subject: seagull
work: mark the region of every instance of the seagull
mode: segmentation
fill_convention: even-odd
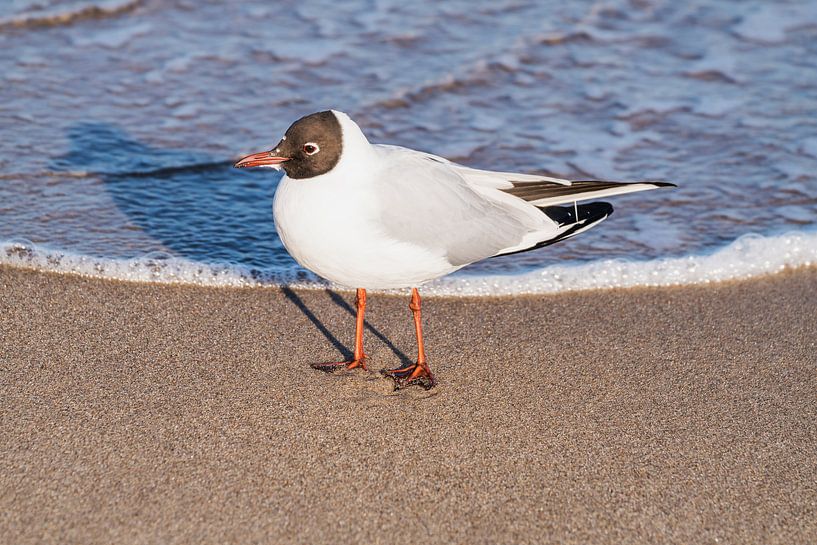
[[[394,380],[396,388],[417,384],[428,389],[436,385],[424,349],[421,319],[421,303],[418,286],[481,260],[538,249],[580,234],[607,218],[614,208],[604,201],[578,205],[582,201],[675,185],[658,181],[642,182],[573,181],[542,175],[481,170],[458,164],[439,156],[394,145],[371,144],[358,126],[347,114],[330,109],[308,115],[293,122],[274,149],[246,156],[234,164],[235,168],[262,167],[285,170],[273,200],[274,223],[284,247],[300,265],[333,282],[356,289],[356,327],[354,355],[350,361],[313,364],[314,368],[329,372],[339,368],[367,370],[363,341],[366,290],[411,288],[410,309],[413,315],[418,351],[416,362],[380,372]]]

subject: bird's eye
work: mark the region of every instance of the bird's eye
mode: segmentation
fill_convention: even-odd
[[[308,155],[313,155],[320,151],[320,149],[318,145],[314,143],[309,142],[309,143],[304,144],[303,149],[304,152]]]

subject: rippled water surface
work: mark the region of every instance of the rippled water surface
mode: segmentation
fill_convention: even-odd
[[[316,110],[336,107],[356,119],[372,141],[402,145],[433,152],[476,167],[606,179],[666,179],[681,187],[612,199],[617,212],[599,228],[549,249],[478,263],[459,274],[518,273],[552,265],[623,257],[643,260],[708,253],[748,233],[770,236],[795,231],[813,231],[817,220],[817,14],[814,2],[522,1],[416,3],[393,0],[362,2],[215,2],[176,0],[13,0],[0,5],[0,241],[27,240],[39,247],[104,258],[135,258],[160,252],[198,263],[238,265],[273,273],[298,270],[277,239],[271,217],[271,200],[279,175],[269,171],[236,171],[229,166],[239,155],[271,147],[294,119]]]

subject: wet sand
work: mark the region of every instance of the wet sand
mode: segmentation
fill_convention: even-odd
[[[441,385],[429,392],[416,388],[396,392],[376,373],[321,374],[307,364],[342,357],[352,346],[351,294],[267,289],[220,289],[117,283],[0,267],[0,532],[5,543],[728,543],[814,543],[817,533],[817,270],[801,270],[758,280],[707,287],[650,289],[494,299],[425,299],[424,310],[430,359]],[[407,299],[372,295],[366,341],[371,369],[393,366],[415,354]]]

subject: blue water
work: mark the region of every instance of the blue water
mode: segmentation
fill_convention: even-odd
[[[749,233],[773,238],[815,232],[817,219],[817,10],[812,2],[566,2],[406,3],[397,1],[280,3],[135,0],[12,0],[0,6],[0,241],[7,241],[0,262],[19,262],[20,247],[42,267],[70,270],[80,258],[100,270],[121,262],[177,262],[189,268],[250,271],[259,277],[309,280],[280,246],[272,223],[271,202],[279,174],[230,169],[240,155],[271,147],[295,118],[329,107],[349,112],[373,141],[424,149],[476,167],[617,180],[666,179],[680,187],[613,199],[615,214],[597,229],[549,249],[474,264],[454,277],[463,284],[491,275],[516,275],[620,259],[651,263],[659,259],[709,255]],[[809,262],[817,243],[801,236],[797,263]],[[153,280],[169,280],[157,264]]]

